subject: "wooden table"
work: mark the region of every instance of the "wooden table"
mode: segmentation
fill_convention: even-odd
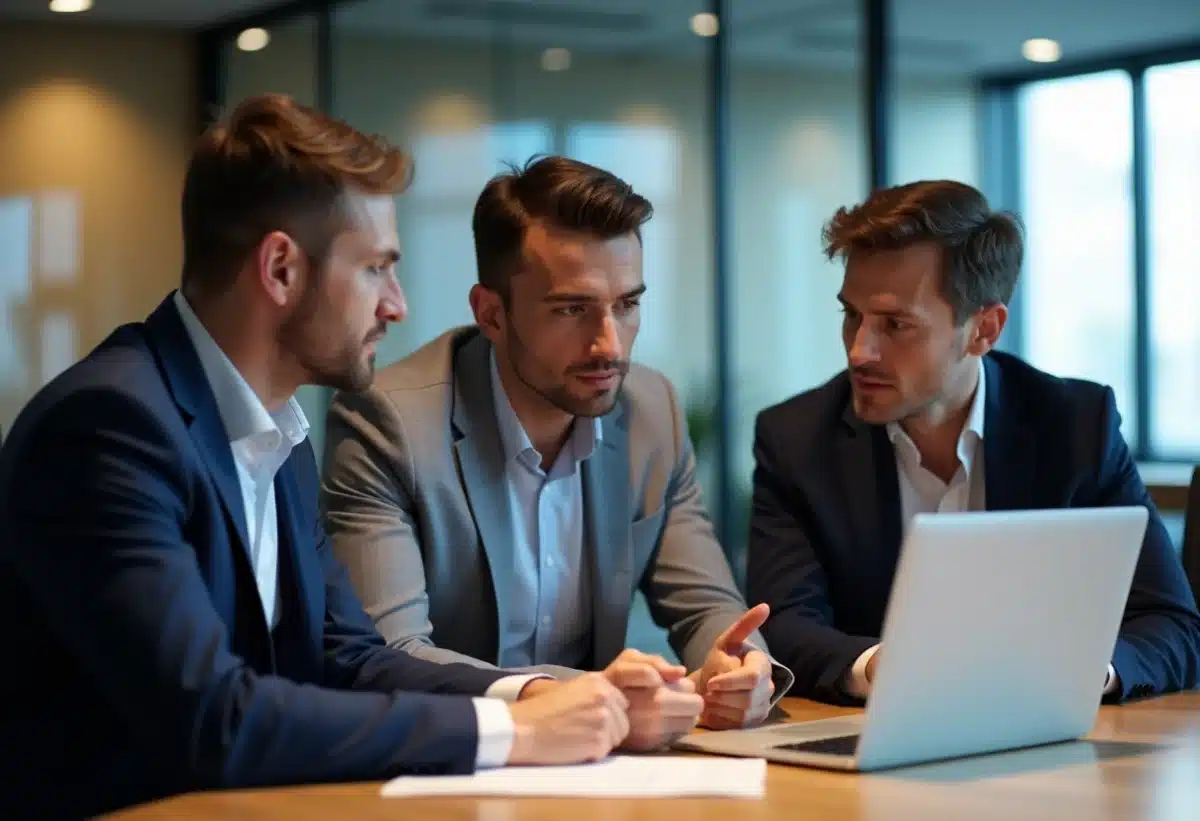
[[[107,817],[126,821],[228,819],[306,821],[310,819],[380,820],[467,819],[474,821],[660,821],[770,819],[810,819],[892,821],[951,819],[956,821],[1113,820],[1193,821],[1200,818],[1200,692],[1191,692],[1103,709],[1087,741],[909,768],[863,776],[771,764],[764,800],[662,799],[649,800],[483,799],[382,799],[378,783],[195,794],[154,803]],[[793,720],[807,720],[853,712],[798,699],[784,699],[783,706]]]

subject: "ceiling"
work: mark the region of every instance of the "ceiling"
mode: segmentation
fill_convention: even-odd
[[[901,71],[972,74],[1016,70],[1029,66],[1020,56],[1020,44],[1030,36],[1059,39],[1065,61],[1200,41],[1200,0],[893,0],[891,16],[897,65]],[[704,54],[704,41],[688,31],[690,16],[707,8],[709,0],[354,0],[337,8],[338,31],[453,40],[496,41],[539,48],[554,46],[631,54]],[[861,56],[859,0],[730,0],[735,60],[853,69]],[[209,25],[276,4],[253,0],[94,0],[94,9],[73,19],[191,28]],[[0,18],[65,19],[48,11],[47,0],[0,0]]]
[[[195,28],[252,12],[276,4],[255,0],[93,0],[93,8],[87,12],[78,14],[58,14],[48,11],[49,0],[0,0],[0,20],[9,19],[85,22],[95,22],[139,24],[177,28]]]

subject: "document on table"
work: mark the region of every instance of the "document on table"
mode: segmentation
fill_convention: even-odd
[[[766,763],[765,759],[715,757],[649,756],[631,756],[617,755],[595,763],[566,766],[505,767],[479,771],[471,775],[434,776],[422,775],[398,777],[386,783],[381,790],[383,797],[472,796],[636,798],[702,796],[709,797],[761,798],[765,792]]]

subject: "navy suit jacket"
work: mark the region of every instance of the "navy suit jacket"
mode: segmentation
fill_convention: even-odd
[[[244,508],[229,442],[202,367],[177,312],[168,298],[145,323],[122,326],[93,352],[41,391],[20,414],[0,452],[0,622],[6,625],[0,745],[6,786],[31,801],[4,805],[37,807],[40,816],[92,814],[171,793],[208,788],[387,778],[403,772],[461,773],[473,770],[477,747],[476,717],[469,695],[481,695],[503,673],[423,661],[384,645],[333,557],[317,513],[317,471],[308,441],[296,448],[275,478],[279,527],[280,622],[273,632],[267,626],[248,555]]]
[[[762,411],[756,422],[753,508],[748,549],[748,601],[770,603],[772,614],[762,631],[774,656],[796,674],[792,694],[837,703],[854,701],[842,689],[843,678],[859,655],[879,640],[901,544],[901,504],[894,452],[884,426],[867,425],[853,414],[848,376],[843,372],[825,385]],[[1009,355],[994,352],[985,358],[984,480],[987,509],[1004,510],[1143,505],[1150,509],[1150,518],[1112,662],[1121,684],[1116,699],[1193,688],[1200,676],[1200,619],[1180,562],[1119,431],[1120,421],[1111,389],[1093,383],[1050,376]]]

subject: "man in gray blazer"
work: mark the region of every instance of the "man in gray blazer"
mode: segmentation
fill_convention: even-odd
[[[747,612],[703,506],[685,420],[672,386],[659,372],[630,363],[643,285],[640,227],[651,215],[651,204],[612,174],[565,158],[550,157],[491,180],[477,202],[473,223],[480,280],[469,295],[477,326],[452,330],[379,374],[367,393],[336,395],[328,418],[323,496],[329,534],[365,606],[387,641],[424,658],[539,670],[560,677],[605,667],[622,652],[634,587],[644,591],[655,621],[665,628],[704,704],[700,722],[718,729],[759,722],[792,682],[791,673],[770,659],[757,629],[769,614],[764,604]]]

